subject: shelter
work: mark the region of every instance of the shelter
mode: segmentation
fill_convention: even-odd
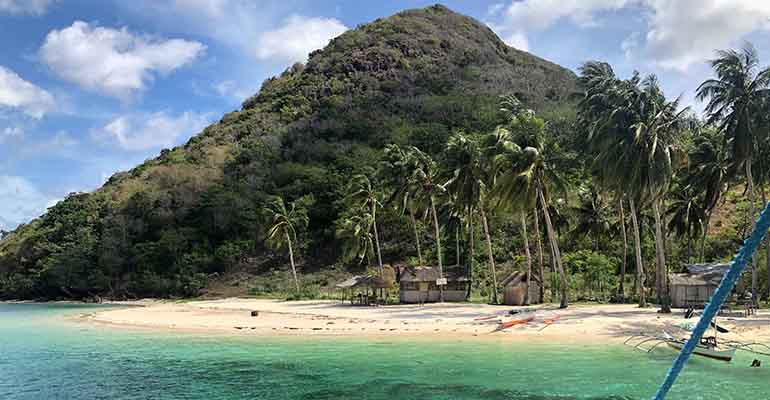
[[[352,303],[356,303],[363,305],[370,305],[378,299],[377,293],[379,289],[388,289],[393,287],[392,280],[384,279],[375,275],[357,275],[335,285],[335,287],[343,291],[343,301],[348,298]]]
[[[504,291],[503,303],[507,305],[526,305],[525,300],[525,295],[529,290],[529,304],[534,304],[538,302],[540,285],[534,277],[529,281],[528,281],[526,272],[518,271],[514,271],[500,283]]]
[[[398,278],[400,285],[400,303],[415,303],[436,302],[440,300],[440,289],[438,284],[441,278],[442,278],[438,267],[404,267],[400,269],[400,273]],[[457,302],[466,300],[470,282],[464,269],[463,268],[444,268],[443,278],[446,279],[446,283],[443,287],[443,295],[444,301],[451,302]]]
[[[729,268],[729,264],[692,264],[686,266],[688,273],[669,274],[669,280],[671,303],[672,307],[678,308],[701,307],[707,303],[716,290],[724,275]]]

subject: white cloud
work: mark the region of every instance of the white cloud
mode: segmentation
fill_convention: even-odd
[[[509,35],[503,39],[506,44],[517,49],[525,51],[529,51],[529,45],[527,37],[523,33],[519,32],[514,32]]]
[[[24,131],[21,127],[17,126],[10,127],[6,127],[0,130],[0,144],[3,144],[7,140],[15,138],[19,138],[24,135]]]
[[[202,130],[209,122],[209,116],[192,112],[185,112],[177,116],[170,115],[166,112],[155,112],[157,113],[126,115],[120,116],[110,121],[103,127],[95,131],[95,136],[113,140],[123,149],[133,151],[166,148],[176,145],[181,137],[188,137]]]
[[[161,39],[135,34],[124,28],[119,30],[91,25],[81,21],[76,21],[70,27],[49,32],[40,51],[40,58],[62,79],[78,84],[83,88],[125,100],[144,89],[157,73],[166,74],[192,62],[205,51],[205,46],[199,42],[180,39]]]
[[[715,49],[725,48],[736,45],[738,41],[754,31],[770,29],[770,1],[760,0],[729,1],[723,0],[644,0],[651,11],[648,22],[648,31],[629,50],[645,59],[652,59],[657,66],[684,71],[694,64],[701,63],[713,57]]]
[[[0,13],[19,14],[26,14],[41,15],[45,13],[47,9],[54,1],[52,0],[0,0]]]
[[[257,39],[256,55],[258,59],[273,59],[292,62],[306,61],[309,53],[315,50],[326,46],[331,39],[345,32],[348,28],[337,19],[318,17],[306,17],[298,15],[293,15],[286,19],[284,25],[275,30],[263,33]]]
[[[0,199],[4,199],[0,203],[0,228],[5,229],[14,229],[18,224],[27,222],[32,219],[37,217],[45,211],[51,199],[42,193],[30,182],[23,177],[17,176],[0,175]]]
[[[33,118],[40,119],[46,113],[50,111],[54,108],[54,100],[50,93],[25,80],[13,71],[0,65],[0,108],[5,107],[20,110],[27,115]]]

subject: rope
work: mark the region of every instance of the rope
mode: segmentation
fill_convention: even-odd
[[[695,348],[700,342],[711,321],[716,314],[731,291],[742,272],[760,245],[764,237],[770,228],[770,204],[768,204],[760,216],[750,236],[745,240],[743,245],[732,261],[728,270],[703,312],[701,317],[688,340],[677,357],[658,390],[653,400],[664,400],[667,394]]]

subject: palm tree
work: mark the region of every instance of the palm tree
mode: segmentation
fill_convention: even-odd
[[[372,223],[371,225],[373,232],[378,262],[380,277],[384,277],[384,270],[379,239],[376,215],[377,208],[382,206],[379,200],[379,194],[374,188],[371,181],[366,175],[359,174],[352,177],[348,198],[351,203],[356,205],[370,213]]]
[[[458,207],[470,213],[474,210],[478,210],[482,220],[487,246],[487,250],[493,283],[492,294],[492,300],[495,305],[498,301],[497,294],[498,290],[495,261],[492,246],[491,234],[489,228],[486,205],[488,189],[493,184],[489,164],[485,159],[480,144],[475,138],[458,132],[448,140],[445,152],[445,157],[451,176],[445,186],[457,201]]]
[[[702,197],[703,201],[704,218],[699,256],[700,261],[705,263],[705,246],[710,226],[710,221],[714,210],[726,193],[730,174],[730,156],[726,150],[726,143],[715,130],[706,128],[699,130],[697,135],[693,138],[694,144],[693,150],[689,154],[689,162],[690,166],[685,177],[685,185],[691,188]]]
[[[267,234],[267,240],[270,245],[277,248],[282,247],[285,245],[288,249],[291,267],[296,290],[300,290],[294,258],[293,243],[297,243],[297,230],[304,229],[308,224],[309,220],[307,214],[307,210],[296,201],[291,203],[290,208],[287,208],[283,199],[277,195],[268,199],[265,210],[271,221]]]
[[[418,229],[416,215],[419,209],[417,200],[415,183],[413,178],[414,162],[411,152],[395,144],[392,144],[385,147],[385,156],[380,169],[386,183],[392,188],[393,192],[387,203],[393,204],[401,213],[408,212],[412,225],[415,238],[415,242],[419,265],[424,265],[421,248],[420,236]]]
[[[547,161],[547,148],[544,138],[545,122],[529,110],[525,110],[511,116],[510,128],[498,132],[499,147],[503,149],[496,159],[496,164],[508,166],[501,173],[495,184],[494,195],[500,206],[521,210],[529,210],[539,206],[543,213],[546,226],[546,233],[560,278],[560,308],[568,307],[568,291],[567,282],[556,235],[549,209],[549,187],[553,186],[560,187],[560,180]]]
[[[704,200],[697,195],[692,187],[679,187],[678,190],[672,190],[672,197],[665,215],[669,216],[668,231],[679,238],[687,240],[687,256],[688,262],[692,262],[692,244],[696,237],[700,236],[702,232],[706,217],[706,213],[702,206]]]
[[[337,238],[341,240],[343,244],[343,260],[358,260],[359,264],[366,260],[367,267],[371,265],[370,260],[370,256],[374,251],[374,240],[372,232],[373,218],[371,214],[366,210],[359,208],[355,208],[344,215],[337,221],[337,225],[335,233]]]
[[[741,50],[721,50],[717,52],[717,57],[710,62],[717,78],[708,79],[697,88],[697,99],[708,101],[704,110],[707,116],[707,122],[716,125],[731,145],[732,158],[738,168],[743,167],[745,171],[750,207],[749,223],[753,228],[756,218],[756,211],[754,185],[752,167],[756,144],[756,115],[762,112],[761,107],[762,99],[767,97],[770,92],[770,68],[760,68],[757,52],[751,44],[747,43]],[[752,299],[756,303],[758,299],[757,285],[758,281],[757,260],[754,256],[752,272]]]
[[[427,154],[415,147],[411,147],[411,152],[414,162],[413,166],[414,168],[412,178],[417,190],[418,198],[429,205],[434,225],[437,257],[440,278],[444,277],[443,268],[441,238],[441,233],[436,205],[437,197],[445,195],[446,191],[445,187],[439,183],[439,170],[436,162]],[[439,286],[440,290],[440,301],[443,301],[443,286]]]
[[[611,226],[608,208],[599,192],[596,188],[584,188],[578,193],[580,200],[580,204],[572,209],[577,218],[577,224],[573,230],[572,234],[579,237],[590,237],[593,243],[594,251],[598,251],[603,239],[610,235],[611,231]]]

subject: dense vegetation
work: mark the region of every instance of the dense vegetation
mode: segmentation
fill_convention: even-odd
[[[752,222],[757,202],[747,202],[738,187],[764,195],[770,172],[763,162],[770,150],[765,119],[767,72],[756,72],[746,53],[725,53],[714,63],[717,80],[705,83],[698,94],[709,102],[709,120],[701,122],[666,99],[653,77],[618,79],[607,63],[586,63],[579,78],[566,69],[505,45],[485,25],[440,6],[403,12],[347,32],[300,64],[265,82],[259,92],[183,146],[166,151],[130,171],[116,174],[96,192],[72,194],[43,215],[0,240],[0,298],[195,296],[205,289],[237,284],[254,294],[285,292],[308,295],[347,272],[397,263],[464,266],[473,281],[471,295],[495,299],[498,278],[517,268],[546,283],[544,293],[566,305],[570,299],[645,300],[645,282],[656,282],[656,292],[665,305],[665,270],[679,270],[685,261],[725,259],[734,251]],[[753,83],[754,97],[736,99],[727,85],[739,85],[739,71]]]

